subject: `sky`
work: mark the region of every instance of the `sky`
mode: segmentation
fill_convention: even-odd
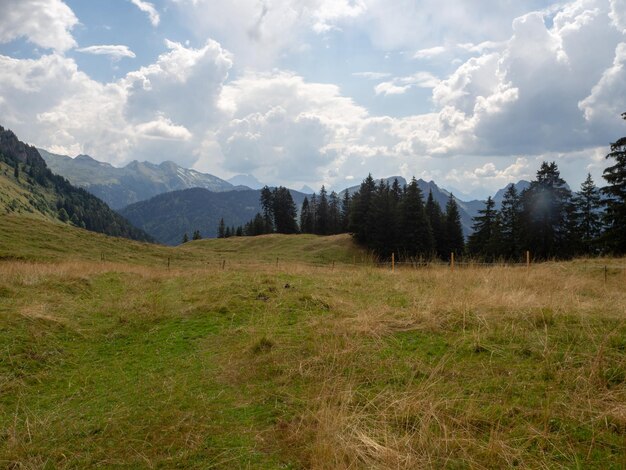
[[[55,153],[73,156],[85,154],[120,167],[134,160],[158,163],[167,160],[224,178],[239,174],[252,174],[265,184],[341,188],[358,184],[369,172],[376,178],[397,175],[432,180],[463,198],[483,198],[511,182],[533,178],[542,161],[555,161],[571,187],[577,189],[589,171],[600,186],[610,143],[626,134],[626,122],[619,117],[626,109],[626,0],[583,0],[559,2],[540,0],[483,0],[476,2],[445,0],[0,0],[0,125],[12,129],[22,140]]]

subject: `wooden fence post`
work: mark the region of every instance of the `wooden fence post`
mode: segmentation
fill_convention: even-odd
[[[167,268],[169,271],[170,267],[170,257],[168,257],[167,260]]]
[[[607,272],[608,270],[606,264],[604,267],[604,281],[606,285],[607,281],[607,276],[608,272]]]
[[[455,257],[454,252],[451,252],[451,270],[454,271],[455,265]]]
[[[395,273],[395,253],[392,253],[392,273]]]
[[[528,249],[526,252],[526,262],[527,268],[530,268],[530,252]]]
[[[226,269],[225,268],[226,260],[224,259],[222,263],[222,270]]]

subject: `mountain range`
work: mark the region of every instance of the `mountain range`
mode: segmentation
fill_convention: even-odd
[[[85,190],[74,186],[64,178],[50,171],[37,149],[20,141],[14,133],[0,126],[0,211],[6,214],[18,214],[29,217],[59,221],[101,233],[145,241],[153,241],[151,237],[141,230],[136,228],[116,212],[110,209],[104,202]]]
[[[104,201],[111,207],[117,210],[139,201],[145,200],[157,195],[172,191],[191,188],[204,188],[214,192],[230,191],[250,188],[243,186],[238,186],[212,175],[181,167],[169,160],[157,165],[149,162],[133,161],[124,167],[118,168],[106,163],[98,161],[87,155],[80,155],[74,158],[51,153],[42,149],[38,149],[51,171],[66,178],[74,184],[87,190]]]
[[[222,217],[228,226],[237,226],[245,224],[260,210],[258,189],[263,185],[252,175],[238,175],[227,181],[216,176],[181,167],[169,161],[158,164],[134,161],[122,168],[118,168],[85,155],[80,155],[75,158],[54,154],[39,148],[39,152],[53,171],[102,199],[137,226],[153,236],[157,241],[168,244],[178,244],[186,231],[189,235],[196,230],[209,237],[215,236],[218,222]],[[417,180],[425,199],[432,190],[434,199],[443,209],[451,196],[455,199],[459,209],[463,231],[466,238],[472,231],[473,219],[484,205],[484,201],[477,200],[465,201],[458,198],[432,181]],[[291,191],[299,210],[305,195],[309,195],[314,191],[306,186],[300,191]],[[407,180],[399,175],[383,179],[391,183],[397,179],[401,186],[406,185]],[[500,206],[506,187],[496,193],[493,200]],[[346,190],[352,194],[360,188],[358,184],[339,192],[340,197]],[[528,182],[523,180],[515,184],[520,192],[528,186]]]
[[[262,211],[260,203],[260,190],[248,190],[224,192],[213,192],[203,188],[193,188],[161,194],[146,201],[138,202],[120,210],[121,214],[136,226],[142,228],[160,242],[171,245],[180,244],[184,233],[190,236],[198,229],[203,237],[216,237],[219,221],[223,218],[227,226],[241,226],[247,223],[258,213]],[[301,206],[306,195],[296,191],[290,190],[292,196],[297,207]]]

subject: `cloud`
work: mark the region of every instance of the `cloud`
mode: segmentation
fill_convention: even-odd
[[[379,72],[357,72],[352,74],[353,76],[360,77],[370,80],[378,80],[391,77],[391,73]]]
[[[135,58],[136,56],[134,52],[124,45],[95,45],[77,49],[78,53],[79,52],[87,53],[97,55],[105,55],[109,56],[114,60],[119,60],[123,58]]]
[[[152,3],[142,0],[130,0],[135,6],[148,15],[151,24],[155,27],[159,26],[160,21],[160,17],[155,7]]]
[[[77,24],[78,20],[71,9],[61,0],[2,0],[2,13],[0,17],[0,43],[6,43],[19,38],[25,38],[32,43],[47,49],[51,49],[62,52],[76,46],[76,42],[71,34],[72,28]]]
[[[394,95],[403,94],[412,88],[416,87],[421,88],[433,88],[437,87],[439,83],[439,79],[429,72],[419,72],[410,76],[404,77],[397,77],[390,81],[380,83],[374,88],[376,95]]]
[[[184,141],[192,139],[192,134],[183,126],[173,124],[171,120],[162,116],[158,116],[156,120],[136,125],[135,129],[144,137],[168,140],[180,140]]]
[[[425,49],[421,49],[415,53],[413,57],[416,59],[429,59],[437,56],[442,54],[446,52],[446,48],[443,46],[438,46],[434,47]]]

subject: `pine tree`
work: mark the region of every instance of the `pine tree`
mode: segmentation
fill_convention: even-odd
[[[189,241],[189,237],[188,237],[187,233],[184,233],[182,241],[182,243],[187,243]]]
[[[448,255],[445,259],[449,259],[450,253],[454,253],[457,257],[463,254],[464,248],[464,239],[458,207],[453,195],[451,194],[446,206],[446,211],[444,217],[444,232],[445,248]]]
[[[615,160],[615,164],[605,169],[603,175],[608,184],[602,191],[607,196],[605,218],[607,229],[604,237],[610,250],[617,254],[622,254],[626,253],[626,137],[622,137],[615,142],[611,144],[611,151],[605,158]],[[621,117],[626,120],[626,112]]]
[[[555,162],[549,163],[543,162],[537,173],[537,179],[531,183],[530,187],[522,193],[522,215],[523,239],[535,258],[544,259],[555,257],[566,257],[571,254],[570,249],[572,242],[568,229],[570,225],[568,219],[568,206],[571,202],[571,192],[562,178]]]
[[[377,186],[373,196],[370,216],[372,219],[371,240],[369,245],[377,255],[384,259],[390,258],[392,253],[399,257],[397,225],[398,221],[397,212],[397,204],[390,187],[388,183],[381,179]]]
[[[346,190],[343,197],[341,207],[341,230],[343,234],[349,232],[350,209],[351,203],[351,198],[350,191]]]
[[[373,202],[376,189],[376,185],[370,173],[362,183],[358,191],[353,196],[350,211],[350,218],[349,229],[358,243],[367,246],[371,245],[374,222],[372,211]]]
[[[236,230],[236,236],[239,237],[243,236],[243,228],[242,226],[238,226]]]
[[[586,179],[582,184],[580,190],[575,197],[575,204],[579,219],[582,242],[584,251],[588,254],[593,252],[602,228],[601,215],[601,197],[599,189],[596,186],[589,172]]]
[[[298,232],[298,228],[296,220],[297,210],[290,191],[286,188],[281,186],[275,189],[272,195],[273,205],[274,225],[276,232],[286,234],[294,234]]]
[[[268,186],[265,186],[261,189],[260,202],[263,212],[263,216],[265,220],[265,225],[272,228],[269,232],[273,231],[273,225],[275,204],[274,197],[276,193],[276,188],[273,192]]]
[[[20,173],[19,168],[19,163],[17,163],[15,164],[14,173],[14,177],[19,180]]]
[[[510,184],[504,195],[500,212],[500,241],[497,255],[510,260],[518,260],[521,255],[522,250],[520,236],[520,220],[522,208],[520,196],[514,184]]]
[[[399,227],[400,247],[401,255],[410,258],[421,257],[427,259],[431,257],[434,251],[434,239],[431,227],[425,209],[422,194],[415,178],[412,178],[400,200],[399,205],[400,229]],[[392,188],[392,195],[395,199],[395,192]]]
[[[492,263],[498,256],[496,239],[499,240],[499,222],[494,200],[489,196],[486,201],[484,209],[478,210],[478,215],[473,218],[473,233],[469,236],[468,243],[468,251],[471,255]]]
[[[322,185],[319,196],[316,213],[315,229],[315,233],[321,235],[329,235],[329,205],[328,201],[327,192],[324,185],[323,187]]]
[[[226,227],[225,231],[224,238],[230,238],[231,236],[231,229],[230,227]],[[185,235],[186,237],[186,234]]]
[[[313,233],[313,218],[311,212],[308,198],[305,196],[301,207],[300,218],[300,229],[301,233]]]
[[[198,240],[202,239],[202,238],[201,234],[199,230],[195,230],[193,233],[192,239],[194,240]]]
[[[225,238],[225,225],[224,220],[225,219],[221,218],[218,228],[218,233],[217,238]]]
[[[332,191],[329,196],[329,222],[328,233],[331,235],[337,234],[341,232],[341,214],[340,201],[338,196],[336,192]]]
[[[449,252],[446,253],[447,249],[444,234],[444,224],[442,211],[440,206],[437,201],[435,201],[431,190],[430,189],[425,208],[427,217],[432,230],[434,243],[433,251],[440,259],[447,259]]]
[[[61,208],[58,213],[59,214],[59,218],[63,223],[68,222],[69,218],[69,216],[65,208]]]

